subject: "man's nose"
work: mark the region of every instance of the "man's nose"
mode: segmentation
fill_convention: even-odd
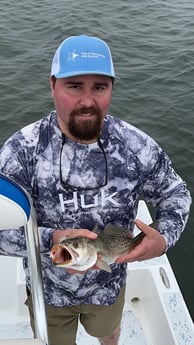
[[[81,106],[88,107],[92,106],[94,104],[94,100],[93,96],[91,92],[84,92],[81,97],[80,100],[80,102],[79,102]]]

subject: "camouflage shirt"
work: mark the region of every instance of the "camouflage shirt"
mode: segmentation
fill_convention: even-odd
[[[184,182],[175,172],[168,157],[155,141],[138,129],[123,121],[109,115],[105,116],[103,129],[99,142],[91,144],[81,144],[63,137],[57,122],[56,112],[52,111],[47,117],[25,127],[16,133],[5,143],[0,152],[0,170],[5,174],[11,177],[28,191],[32,197],[36,211],[39,230],[44,290],[46,303],[55,306],[59,306],[79,304],[102,304],[106,305],[114,303],[120,290],[126,279],[126,264],[112,265],[112,273],[90,269],[87,273],[70,275],[65,269],[53,265],[49,254],[52,246],[52,233],[55,229],[76,228],[83,228],[92,229],[97,222],[101,231],[107,223],[114,223],[133,231],[139,198],[144,196],[145,200],[156,208],[156,217],[158,221],[158,229],[165,237],[167,244],[167,249],[175,244],[184,228],[188,216],[191,198]],[[7,255],[23,256],[27,282],[29,286],[29,275],[26,254],[26,243],[23,229],[12,229],[0,232],[0,254]]]

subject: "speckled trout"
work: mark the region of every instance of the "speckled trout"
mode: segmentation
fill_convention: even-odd
[[[97,238],[93,240],[85,237],[67,238],[61,239],[60,243],[54,245],[51,250],[51,258],[54,264],[59,267],[63,267],[69,269],[74,269],[79,271],[83,271],[88,269],[96,265],[100,269],[111,272],[111,268],[109,265],[115,262],[118,257],[131,251],[141,242],[144,236],[144,232],[140,232],[137,236],[133,237],[129,230],[123,228],[116,225],[108,224],[101,233],[97,231],[97,226],[92,230],[98,234]]]

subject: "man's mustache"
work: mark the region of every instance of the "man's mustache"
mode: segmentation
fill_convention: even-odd
[[[87,114],[100,115],[100,111],[98,107],[92,106],[90,107],[82,107],[74,109],[71,113],[71,116],[74,116],[78,114],[83,115]]]

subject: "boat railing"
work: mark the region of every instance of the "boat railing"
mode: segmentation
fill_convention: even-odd
[[[24,227],[27,246],[27,252],[31,281],[32,297],[34,314],[35,328],[35,339],[25,339],[25,344],[38,344],[36,345],[43,344],[49,345],[46,315],[43,290],[40,252],[39,245],[38,228],[36,220],[36,215],[30,195],[18,184],[0,172],[0,230],[4,231],[8,229],[15,228]],[[21,339],[19,340],[1,340],[0,345],[24,344]]]

